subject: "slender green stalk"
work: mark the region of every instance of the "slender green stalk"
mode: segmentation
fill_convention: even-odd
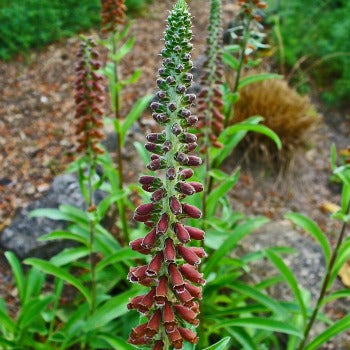
[[[328,266],[326,275],[322,285],[321,291],[314,310],[306,327],[304,333],[303,338],[297,350],[302,350],[304,349],[310,332],[313,326],[318,314],[324,299],[326,295],[328,290],[327,290],[329,282],[335,263],[337,259],[340,247],[345,237],[347,222],[344,222],[342,226],[338,240],[335,248],[333,252]],[[350,211],[350,203],[349,201],[347,211],[348,215]]]
[[[120,95],[118,89],[115,87],[119,80],[118,67],[118,63],[113,59],[114,67],[114,84],[115,84],[113,100],[114,100],[114,116],[117,121],[116,126],[117,145],[116,154],[116,161],[118,169],[119,180],[118,182],[120,191],[124,189],[124,177],[123,170],[122,149],[122,145],[120,125],[121,116],[120,115]],[[118,208],[121,222],[125,245],[129,244],[129,235],[126,215],[125,206],[125,200],[121,198],[118,202]],[[115,56],[117,52],[116,37],[116,31],[111,36],[112,40],[113,50],[113,55]]]
[[[220,84],[222,84],[223,71],[222,60],[222,39],[221,0],[210,0],[210,22],[208,30],[207,44],[207,48],[206,52],[207,58],[203,66],[203,75],[201,81],[202,89],[199,95],[198,106],[200,121],[198,127],[203,130],[204,138],[202,143],[205,151],[205,159],[206,165],[204,171],[204,186],[207,190],[204,191],[202,199],[203,220],[202,227],[205,231],[206,227],[207,205],[206,206],[209,184],[211,180],[209,175],[211,168],[210,150],[211,146],[218,147],[222,146],[217,139],[223,128],[224,117],[222,114],[223,101],[222,103],[222,94],[220,90]]]
[[[236,72],[235,81],[233,88],[231,91],[233,93],[237,93],[238,91],[240,80],[242,73],[243,68],[246,55],[245,54],[250,36],[251,25],[252,21],[253,20],[249,19],[245,22],[244,27],[243,41],[242,44],[240,54],[238,67]],[[234,117],[234,105],[231,105],[228,114],[226,114],[225,119],[224,125],[225,129],[227,127],[229,123]]]
[[[96,281],[95,258],[94,253],[95,231],[95,224],[94,220],[90,219],[89,225],[90,233],[89,247],[90,251],[89,258],[90,263],[91,285],[91,297],[90,314],[93,314],[95,312],[96,304]],[[94,193],[92,181],[93,176],[95,172],[95,163],[94,154],[89,150],[89,162],[88,185],[89,200],[88,205],[88,211],[93,211],[95,206],[94,197]]]

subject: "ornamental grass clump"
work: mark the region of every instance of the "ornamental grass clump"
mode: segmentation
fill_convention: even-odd
[[[141,253],[153,256],[148,264],[130,269],[128,277],[130,281],[150,287],[150,291],[144,295],[138,296],[130,301],[127,308],[136,310],[146,316],[148,320],[132,330],[129,341],[133,345],[148,345],[154,350],[168,349],[170,345],[176,349],[181,349],[184,342],[196,343],[198,339],[192,328],[198,325],[199,303],[203,293],[201,287],[205,282],[197,268],[205,254],[202,248],[185,246],[192,240],[204,240],[204,231],[187,225],[182,221],[187,218],[199,219],[202,215],[201,211],[196,207],[183,202],[185,198],[203,190],[201,183],[185,181],[192,177],[194,173],[190,166],[199,166],[202,162],[199,157],[189,154],[197,147],[196,136],[187,132],[187,128],[196,124],[198,118],[191,114],[190,108],[195,100],[195,95],[186,93],[192,81],[190,53],[192,48],[190,41],[192,37],[190,13],[184,0],[179,0],[168,18],[168,25],[165,35],[165,47],[162,51],[163,65],[160,69],[157,84],[160,89],[157,94],[158,102],[152,102],[153,118],[165,129],[160,133],[154,133],[147,135],[146,149],[152,153],[151,161],[147,166],[149,170],[161,172],[154,176],[146,175],[139,178],[144,191],[152,193],[151,202],[140,206],[136,209],[134,220],[144,223],[151,230],[146,236],[129,243],[132,249]]]
[[[209,34],[207,40],[207,47],[206,54],[207,58],[203,66],[203,75],[201,79],[201,90],[198,96],[198,116],[199,120],[198,127],[202,132],[199,136],[203,137],[203,152],[211,145],[218,148],[223,147],[217,139],[224,127],[224,122],[222,93],[220,87],[223,83],[223,78],[224,74],[222,60],[222,35],[221,12],[221,0],[211,0]]]
[[[105,137],[101,131],[103,127],[102,117],[104,113],[102,106],[104,99],[103,94],[104,88],[101,83],[102,77],[97,71],[101,68],[101,62],[98,60],[99,56],[95,42],[90,38],[84,38],[81,44],[77,55],[79,60],[76,69],[77,79],[75,85],[76,118],[78,121],[75,135],[79,135],[78,142],[77,152],[84,152],[88,155],[103,153],[103,150],[99,147],[98,142]]]

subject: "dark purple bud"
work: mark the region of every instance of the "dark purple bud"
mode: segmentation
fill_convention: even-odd
[[[154,192],[155,190],[155,188],[151,185],[142,185],[142,189],[147,192]]]
[[[187,109],[182,109],[179,113],[179,117],[186,118],[190,117],[191,115],[191,111]]]
[[[184,101],[187,102],[192,103],[196,101],[196,95],[194,94],[188,94],[184,96]]]
[[[184,180],[191,178],[194,174],[194,171],[192,169],[188,168],[183,170],[180,173],[180,177],[183,181]]]
[[[184,134],[180,135],[179,140],[182,142],[188,143],[192,143],[197,141],[197,136],[193,134],[189,133],[182,133]]]
[[[165,141],[166,137],[167,136],[163,133],[151,133],[147,135],[146,138],[149,142],[158,143],[163,143]]]
[[[149,204],[144,204],[137,207],[135,211],[137,215],[141,215],[142,216],[146,215],[151,214],[151,213],[154,209],[154,204],[152,203],[147,203]]]
[[[160,156],[156,154],[152,154],[150,158],[152,159],[150,160],[161,160],[161,157]]]
[[[176,111],[177,107],[176,103],[172,102],[168,104],[168,109],[172,112]]]
[[[175,180],[176,178],[176,170],[173,168],[169,168],[167,171],[166,175],[168,180]]]
[[[181,245],[178,245],[177,248],[178,252],[183,258],[186,262],[192,265],[197,266],[200,264],[201,260],[192,250]]]
[[[160,189],[158,190],[157,190],[152,194],[151,199],[152,202],[158,202],[165,197],[166,193],[164,189]]]
[[[171,85],[171,86],[176,84],[176,81],[174,77],[170,76],[169,75],[166,79],[166,83],[170,85]]]
[[[138,215],[136,212],[134,215],[134,220],[138,222],[145,222],[149,221],[152,217],[151,215]]]
[[[198,146],[197,143],[187,143],[189,144],[184,144],[182,149],[184,153],[185,152],[186,153],[194,151],[197,147]]]
[[[189,184],[185,182],[179,182],[176,187],[178,191],[186,195],[194,195],[192,194],[196,193],[195,189]]]
[[[176,91],[180,94],[184,94],[186,91],[187,90],[185,86],[183,85],[179,85],[178,87],[177,85]]]
[[[164,88],[166,88],[166,81],[164,79],[160,78],[158,78],[156,82],[158,87],[161,89]]]
[[[191,59],[191,55],[188,53],[187,53],[183,56],[183,60],[185,61],[189,61]]]
[[[180,152],[179,151],[175,157],[176,160],[181,164],[187,164],[189,159],[189,155],[188,157],[185,153]]]
[[[198,166],[202,164],[202,159],[196,156],[191,156],[193,155],[189,156],[188,155],[188,160],[187,164],[190,166]]]
[[[175,263],[176,257],[176,253],[174,245],[172,239],[168,238],[165,240],[164,253],[164,260],[168,263]]]
[[[182,208],[181,204],[178,199],[174,196],[173,196],[169,199],[169,203],[170,209],[174,215],[178,215],[182,213]]]
[[[157,111],[156,112],[161,110],[161,107],[163,107],[163,105],[157,102],[152,102],[150,106],[153,111]]]
[[[141,176],[139,180],[139,183],[143,185],[147,185],[151,184],[155,181],[156,177],[147,175],[145,176]]]
[[[182,129],[178,124],[174,124],[172,128],[172,133],[177,136],[181,134],[182,133]]]
[[[143,248],[148,249],[152,248],[155,243],[157,238],[156,234],[156,230],[154,229],[148,233],[143,239],[141,245]]]
[[[165,141],[162,147],[163,152],[167,153],[168,152],[171,150],[172,146],[171,142],[169,141]]]
[[[205,236],[205,232],[196,227],[189,226],[185,226],[185,228],[189,234],[191,238],[197,240],[197,241],[201,241],[203,240]]]
[[[175,67],[174,66],[173,60],[169,57],[169,58],[164,59],[164,65],[171,67]]]
[[[149,277],[153,277],[157,276],[162,266],[163,260],[164,262],[164,257],[162,252],[159,252],[158,254],[154,256],[154,257],[149,264],[146,271],[146,275]]]
[[[191,182],[187,183],[189,184],[194,188],[197,193],[200,192],[204,191],[203,190],[203,185],[201,183],[195,182]]]
[[[177,45],[178,46],[175,46],[173,50],[176,52],[180,52],[181,50],[181,46]]]
[[[166,113],[162,113],[158,114],[159,113],[153,113],[152,116],[155,121],[160,124],[163,124],[168,122],[169,121],[168,117]]]
[[[191,126],[195,126],[193,125],[197,124],[198,120],[198,117],[194,115],[190,116],[187,120],[187,121],[190,127]]]
[[[187,73],[184,77],[183,80],[186,82],[191,82],[193,79],[193,75],[191,73]]]
[[[156,95],[158,99],[162,100],[167,99],[167,95],[166,91],[158,91]]]
[[[180,73],[185,69],[183,65],[181,64],[177,65],[177,66],[175,70],[177,73]]]
[[[185,243],[184,244],[189,242],[191,237],[190,236],[189,232],[187,231],[183,225],[178,222],[174,224],[174,230],[176,234],[177,237],[181,243]]]
[[[163,235],[167,232],[169,225],[169,218],[168,214],[165,213],[164,212],[160,218],[159,222],[158,222],[156,227],[156,231],[158,235]]]
[[[165,164],[162,159],[158,158],[159,159],[155,159],[150,162],[147,166],[148,169],[152,171],[154,171],[158,170],[162,168],[164,168]]]
[[[201,218],[202,214],[202,213],[197,207],[190,205],[186,203],[184,203],[182,207],[183,208],[183,212],[188,215],[188,216],[192,218],[197,219]]]

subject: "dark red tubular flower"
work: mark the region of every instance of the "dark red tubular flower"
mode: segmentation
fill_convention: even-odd
[[[129,341],[133,344],[145,344],[154,350],[182,349],[184,342],[196,343],[198,339],[196,335],[189,327],[198,325],[199,306],[196,301],[202,298],[202,286],[204,281],[197,268],[205,254],[204,249],[186,246],[192,239],[204,240],[204,231],[190,226],[185,226],[184,219],[189,218],[199,219],[202,215],[198,208],[183,201],[188,197],[204,190],[203,186],[196,182],[186,182],[195,174],[190,167],[201,165],[201,158],[190,154],[196,147],[196,136],[186,131],[197,121],[197,117],[192,117],[190,109],[195,100],[195,95],[186,93],[192,82],[190,53],[192,46],[190,42],[192,36],[190,15],[184,0],[178,0],[168,19],[168,26],[165,36],[165,47],[162,51],[163,65],[159,72],[160,76],[157,81],[160,90],[157,94],[158,101],[152,103],[153,117],[165,130],[161,133],[151,133],[147,137],[146,149],[153,154],[148,168],[160,173],[152,176],[147,175],[140,177],[140,182],[145,191],[152,193],[150,202],[136,208],[134,219],[147,225],[152,230],[143,238],[130,243],[132,249],[152,256],[147,265],[130,269],[128,280],[142,284],[146,280],[152,291],[143,296],[132,299],[128,305],[128,309],[134,309],[146,316],[149,320],[138,333],[132,332]]]
[[[223,78],[224,74],[222,60],[222,36],[221,13],[221,0],[211,0],[210,22],[209,29],[209,34],[207,40],[207,49],[206,54],[207,58],[203,66],[203,73],[200,84],[202,88],[198,96],[198,116],[199,120],[198,127],[201,144],[201,149],[204,153],[206,149],[211,145],[220,149],[222,146],[218,140],[218,137],[224,128],[224,116],[222,112],[223,106],[222,94],[220,87],[223,82]]]
[[[118,25],[122,25],[125,24],[125,16],[126,18],[125,10],[126,12],[125,0],[101,0],[101,4],[102,8],[101,11],[102,25],[101,23],[103,33],[112,33],[116,31]]]
[[[84,38],[81,44],[77,55],[78,59],[78,63],[76,67],[77,78],[75,84],[75,95],[76,111],[75,118],[77,119],[76,134],[78,137],[78,143],[77,152],[84,152],[91,156],[103,153],[103,151],[98,145],[100,141],[104,136],[101,130],[103,126],[102,118],[104,113],[102,107],[104,100],[104,89],[101,83],[102,77],[97,71],[101,66],[100,60],[98,62],[99,54],[96,49],[96,45],[91,38]]]

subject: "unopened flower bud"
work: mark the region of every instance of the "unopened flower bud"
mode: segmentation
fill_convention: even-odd
[[[175,215],[178,215],[182,213],[182,208],[181,204],[178,199],[174,196],[172,196],[169,200],[169,204],[171,212]]]

